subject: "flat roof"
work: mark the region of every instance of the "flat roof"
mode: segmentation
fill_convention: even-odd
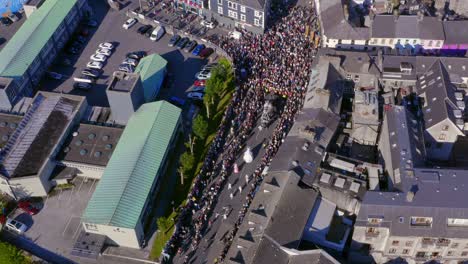
[[[139,78],[139,74],[121,72],[117,71],[119,72],[114,72],[113,77],[110,84],[108,88],[108,90],[113,91],[123,92],[127,92],[127,93],[133,90],[133,89],[137,83]]]
[[[52,36],[76,3],[78,0],[46,0],[43,5],[30,16],[12,38],[0,52],[0,76],[17,78],[21,77],[32,64],[43,48]]]
[[[58,155],[57,159],[66,162],[73,162],[92,165],[102,166],[106,166],[118,142],[124,129],[120,128],[85,124],[80,124],[73,129]]]
[[[20,122],[23,118],[22,116],[18,115],[14,115],[10,114],[0,113],[0,148],[3,148],[12,134],[15,130]]]

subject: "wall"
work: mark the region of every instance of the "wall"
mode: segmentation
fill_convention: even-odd
[[[77,175],[77,176],[87,178],[96,179],[98,180],[102,177],[105,167],[96,166],[87,164],[83,164],[74,162],[64,161],[60,161],[56,163],[59,165],[64,165],[71,168],[75,168],[78,170]]]
[[[94,225],[87,223],[83,223],[83,228],[84,226],[85,231],[92,233],[100,234],[102,235],[106,235],[109,240],[109,242],[120,246],[139,249],[140,245],[138,238],[139,235],[137,229],[122,228],[106,225]],[[137,228],[140,229],[142,228]]]
[[[442,160],[448,160],[450,156],[453,146],[458,136],[462,136],[464,135],[455,124],[448,119],[447,119],[427,129],[426,130],[426,141],[430,142],[430,146],[426,145],[427,151],[429,158],[433,159]],[[445,139],[443,141],[441,138],[441,134],[445,135]],[[448,126],[448,130],[444,131],[444,126]],[[441,145],[437,143],[442,143],[442,147]]]
[[[10,184],[17,198],[28,197],[26,196],[38,197],[42,197],[46,196],[51,186],[50,183],[44,185],[40,177],[34,176],[29,176],[31,177],[26,177],[14,178],[10,180]]]

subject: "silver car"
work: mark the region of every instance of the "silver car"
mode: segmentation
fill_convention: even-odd
[[[11,230],[19,234],[23,234],[27,229],[27,226],[24,224],[16,220],[8,218],[6,222],[6,225],[7,229]]]

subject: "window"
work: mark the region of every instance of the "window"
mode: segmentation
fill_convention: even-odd
[[[399,245],[399,241],[397,240],[393,240],[392,242],[392,246],[398,246]]]
[[[94,230],[96,231],[98,230],[97,225],[93,224],[85,223],[85,225],[86,229],[90,230]]]
[[[352,77],[351,74],[347,74],[346,77],[347,80],[351,80]]]
[[[232,9],[236,9],[237,11],[237,3],[235,3],[228,1],[228,7]]]
[[[374,224],[372,225],[379,224],[382,222],[382,218],[378,217],[368,217],[368,224]]]
[[[447,221],[447,225],[450,227],[458,226],[459,227],[468,227],[468,219],[456,218],[448,218]]]
[[[444,125],[442,129],[444,131],[448,131],[449,127],[448,125]]]
[[[429,40],[428,47],[432,47],[433,43],[432,39],[430,42]]]
[[[232,18],[237,19],[238,17],[237,12],[236,12],[229,10],[228,11],[228,16]]]
[[[261,26],[260,21],[260,20],[256,18],[255,20],[254,18],[254,25],[257,26]]]
[[[411,222],[411,226],[432,227],[432,222],[433,221],[432,217],[416,217],[412,216],[411,219],[410,224]]]
[[[241,5],[240,7],[240,11],[244,13],[246,12],[246,7]]]
[[[440,134],[438,138],[440,140],[446,140],[446,135],[444,134]]]
[[[217,0],[218,5],[222,5],[222,0]]]
[[[246,15],[242,14],[240,16],[240,20],[244,22],[246,21]]]
[[[416,258],[424,258],[426,256],[425,252],[417,252],[416,254]]]
[[[404,249],[402,252],[403,255],[405,255],[409,254],[409,249]]]
[[[462,257],[468,256],[468,251],[463,251],[461,254]]]
[[[452,243],[451,246],[451,248],[457,248],[459,245],[459,243]]]
[[[261,17],[262,16],[260,12],[256,10],[255,11],[254,15],[255,13],[255,17]]]
[[[454,251],[448,251],[447,254],[447,256],[454,256]]]
[[[396,249],[394,248],[390,248],[389,250],[389,254],[395,254],[396,253]]]
[[[219,14],[223,14],[223,7],[219,6],[218,7],[218,12]]]
[[[417,40],[413,40],[413,45],[417,43]]]
[[[413,241],[406,241],[405,244],[406,247],[412,247],[413,245]]]

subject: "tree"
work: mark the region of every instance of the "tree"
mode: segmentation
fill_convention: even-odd
[[[19,264],[27,264],[32,263],[29,257],[23,255],[22,251],[14,246],[8,243],[0,241],[0,263]]]
[[[196,115],[198,116],[194,119],[192,128],[195,135],[201,139],[207,138],[206,137],[208,133],[208,124],[207,122],[202,115]]]
[[[168,223],[168,219],[164,217],[160,217],[156,219],[157,223],[157,226],[160,231],[164,231],[168,229],[169,228]]]
[[[184,174],[192,170],[193,167],[195,163],[195,159],[193,155],[187,152],[185,152],[181,155],[180,160],[180,165],[179,172],[181,175],[181,182],[183,185]]]

